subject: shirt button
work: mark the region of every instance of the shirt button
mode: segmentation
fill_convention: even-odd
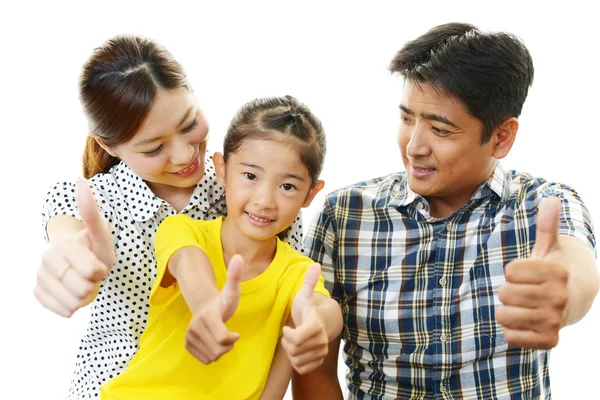
[[[442,342],[446,342],[448,339],[448,337],[444,334],[443,333],[440,337],[440,339]]]
[[[424,208],[424,204],[420,202],[419,202],[417,206],[419,210],[423,210]]]
[[[446,230],[449,231],[451,231],[453,228],[453,224],[450,222],[448,222],[446,226]]]
[[[441,393],[445,393],[446,391],[446,389],[444,385],[440,385],[440,391]]]
[[[445,286],[447,282],[446,278],[442,277],[439,281],[439,282],[441,286]]]

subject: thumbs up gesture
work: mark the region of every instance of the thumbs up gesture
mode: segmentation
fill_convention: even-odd
[[[71,217],[59,216],[54,229],[52,240],[49,247],[42,255],[42,262],[38,271],[34,295],[43,306],[63,317],[70,317],[75,311],[91,302],[97,294],[100,284],[108,274],[114,265],[116,259],[112,235],[100,214],[92,192],[86,181],[81,180],[76,183],[76,201],[83,223],[77,221]]]
[[[499,289],[499,298],[504,305],[496,311],[496,321],[504,327],[505,338],[509,344],[525,348],[550,349],[558,344],[559,334],[568,297],[567,285],[570,276],[559,255],[560,249],[558,230],[559,215],[561,204],[558,198],[546,198],[540,208],[537,217],[536,240],[530,258],[514,260],[505,266],[506,284]]]
[[[293,301],[292,312],[292,316],[295,328],[287,326],[283,327],[283,335],[281,341],[283,347],[293,368],[299,373],[302,374],[312,371],[322,364],[328,351],[328,338],[325,325],[318,313],[313,298],[315,287],[320,275],[320,264],[313,264],[306,273],[303,285],[301,289],[296,295]]]
[[[193,318],[187,330],[185,347],[192,355],[204,364],[210,364],[232,349],[234,344],[240,337],[238,333],[229,332],[225,324],[234,314],[239,303],[240,293],[240,284],[242,275],[243,261],[242,256],[236,255],[231,258],[227,271],[227,280],[221,291],[216,297],[202,303],[200,307],[193,313]]]

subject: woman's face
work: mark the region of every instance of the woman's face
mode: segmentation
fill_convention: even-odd
[[[159,191],[163,193],[178,189],[190,188],[196,185],[203,176],[204,172],[204,158],[209,128],[206,120],[197,105],[193,94],[185,87],[174,90],[159,89],[156,95],[153,106],[147,118],[133,138],[122,144],[113,147],[107,150],[127,164],[131,170],[144,180],[155,193]]]

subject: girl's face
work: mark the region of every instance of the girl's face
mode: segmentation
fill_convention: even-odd
[[[133,138],[125,143],[112,147],[103,146],[110,154],[121,159],[140,177],[144,180],[155,193],[159,192],[166,194],[178,189],[191,188],[197,184],[204,174],[204,158],[208,133],[208,124],[198,106],[192,93],[187,89],[183,87],[175,90],[158,89],[154,103],[147,118]]]
[[[230,155],[226,165],[220,152],[215,154],[214,159],[218,182],[225,188],[228,213],[226,223],[232,223],[246,236],[255,240],[265,240],[273,237],[290,226],[298,215],[301,208],[309,206],[315,196],[323,188],[323,181],[319,181],[313,186],[309,173],[292,144],[273,140],[246,139],[238,151]]]

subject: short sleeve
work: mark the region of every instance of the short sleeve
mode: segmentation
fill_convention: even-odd
[[[153,285],[150,296],[150,306],[164,306],[171,302],[180,292],[179,287],[176,283],[168,287],[162,287],[161,283],[165,273],[169,260],[177,250],[186,247],[195,247],[203,249],[207,246],[204,239],[197,228],[196,222],[186,215],[181,214],[167,217],[159,226],[155,234],[154,243],[157,264],[156,279]]]
[[[305,240],[305,244],[309,258],[321,264],[326,289],[331,293],[334,298],[339,299],[339,295],[336,287],[334,265],[334,248],[336,235],[335,230],[335,222],[330,215],[326,202],[324,207],[315,215],[307,233]]]
[[[577,192],[572,188],[566,185],[555,183],[550,183],[540,187],[540,199],[537,205],[538,208],[545,198],[556,197],[561,200],[561,209],[559,225],[559,234],[576,237],[588,243],[596,254],[596,243],[594,229],[589,211]]]
[[[79,220],[81,220],[77,206],[75,196],[75,183],[71,182],[59,182],[52,186],[46,195],[41,213],[44,238],[46,242],[48,241],[47,226],[50,219],[59,215],[64,215],[73,217]],[[106,221],[112,223],[112,214],[103,195],[92,180],[88,180],[93,192],[100,211]]]

